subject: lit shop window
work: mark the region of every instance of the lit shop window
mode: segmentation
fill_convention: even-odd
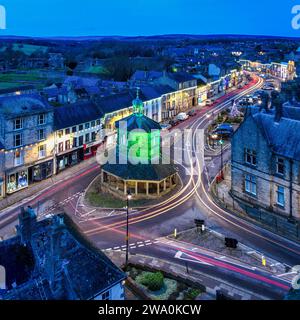
[[[27,171],[21,171],[19,172],[18,172],[11,174],[8,175],[7,187],[7,191],[8,193],[12,193],[28,186],[28,176]]]

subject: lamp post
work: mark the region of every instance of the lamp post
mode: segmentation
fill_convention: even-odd
[[[221,146],[221,171],[220,169],[221,179],[225,178],[224,177],[223,172],[223,146],[224,140],[223,142],[222,137],[219,141],[219,143]]]
[[[125,267],[127,270],[128,265],[129,255],[129,201],[132,197],[130,190],[128,190],[127,195],[126,202],[127,206],[126,217],[126,258]]]
[[[215,142],[218,138],[218,134],[214,133],[211,135],[211,137],[213,141],[213,149],[215,146]]]

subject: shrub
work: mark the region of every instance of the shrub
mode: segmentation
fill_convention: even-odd
[[[149,272],[144,272],[140,277],[139,281],[142,285],[146,286],[149,290],[154,291],[156,291],[161,290],[164,284],[164,277],[162,273],[160,272],[153,273]]]
[[[190,289],[189,289],[185,296],[185,300],[194,300],[201,292],[201,290],[200,289],[192,288]]]

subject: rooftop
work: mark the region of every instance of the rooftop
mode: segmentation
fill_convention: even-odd
[[[120,122],[124,123],[126,122],[127,127],[127,131],[131,131],[136,129],[140,129],[145,131],[146,132],[150,133],[152,129],[153,130],[161,130],[161,127],[159,123],[149,118],[144,115],[140,115],[134,113],[128,117],[124,118],[116,123],[116,128],[118,129],[120,125]]]
[[[259,112],[252,115],[252,116],[263,135],[266,139],[269,145],[274,153],[288,158],[300,161],[300,121],[284,117],[281,117],[280,121],[276,122],[275,119],[275,115],[266,113]]]
[[[176,173],[177,172],[173,164],[133,164],[129,163],[127,164],[106,164],[102,166],[103,170],[112,174],[125,180],[134,180],[149,181],[153,181],[157,182],[162,180]]]
[[[0,255],[1,259],[0,263],[6,267],[14,266],[8,275],[7,291],[2,292],[2,298],[10,300],[59,300],[63,299],[82,300],[92,299],[95,296],[107,290],[112,286],[119,283],[126,278],[126,275],[105,256],[101,251],[94,247],[84,238],[79,234],[71,220],[64,215],[60,215],[37,222],[32,216],[31,224],[30,239],[24,246],[22,232],[27,233],[25,221],[23,228],[19,228],[17,237],[6,241],[0,244]],[[20,278],[15,288],[11,290],[11,285],[17,276]],[[19,257],[19,252],[26,252],[21,255],[23,256]],[[33,262],[29,259],[33,256]]]
[[[86,102],[81,102],[54,108],[54,129],[57,130],[67,128],[72,126],[99,119],[104,115],[99,109],[96,104],[90,101]]]
[[[41,113],[51,112],[53,109],[44,98],[37,94],[23,94],[25,95],[2,97],[0,97],[0,114],[6,118],[14,118],[20,116],[32,115],[36,114]]]

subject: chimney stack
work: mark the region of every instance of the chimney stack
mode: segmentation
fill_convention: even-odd
[[[283,115],[283,107],[281,103],[277,104],[275,106],[275,122],[280,122],[281,119]]]
[[[19,226],[17,226],[17,233],[21,238],[21,242],[24,246],[25,245],[31,241],[31,239],[33,231],[34,226],[37,220],[37,217],[33,209],[29,206],[28,207],[25,211],[24,207],[21,208],[21,212],[19,215]]]

